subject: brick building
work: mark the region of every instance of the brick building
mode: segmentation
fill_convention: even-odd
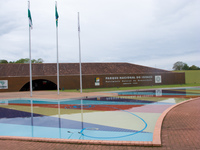
[[[82,63],[82,74],[83,88],[119,87],[128,86],[158,85],[175,84],[185,84],[185,73],[176,73],[169,71],[139,65],[127,63]],[[29,90],[30,81],[29,72],[29,64],[0,64],[0,92],[13,91],[24,91]],[[57,87],[57,72],[56,63],[44,63],[40,64],[32,64],[32,70],[33,90],[55,90]],[[79,63],[59,63],[59,69],[60,89],[79,89],[80,85]]]

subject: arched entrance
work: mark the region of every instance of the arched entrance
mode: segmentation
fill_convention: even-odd
[[[43,79],[39,79],[37,80],[33,80],[32,83],[33,89],[34,91],[41,90],[55,90],[57,89],[57,85],[54,83],[48,80]],[[20,90],[21,91],[30,91],[30,82],[29,82],[25,84]]]

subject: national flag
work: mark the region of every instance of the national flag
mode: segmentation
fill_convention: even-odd
[[[55,12],[56,24],[56,28],[58,25],[58,20],[59,16],[57,10],[57,1],[55,4]]]
[[[28,10],[28,14],[29,22],[29,26],[32,30],[33,27],[31,15],[30,8],[30,3],[29,1]]]

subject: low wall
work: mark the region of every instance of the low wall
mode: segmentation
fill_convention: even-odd
[[[82,82],[83,88],[93,88],[114,87],[118,87],[139,86],[159,85],[176,84],[185,84],[185,73],[178,73],[171,72],[167,73],[157,73],[135,74],[117,74],[95,75],[83,75],[82,78],[83,84]],[[25,84],[29,82],[30,78],[28,76],[24,77],[0,77],[0,92],[6,92],[19,91]],[[59,81],[60,79],[60,88],[63,89],[79,89],[80,87],[80,76],[78,75],[72,75],[68,76],[60,76]],[[57,82],[57,77],[55,76],[33,76],[32,80],[37,80],[39,79],[48,80],[56,84]]]

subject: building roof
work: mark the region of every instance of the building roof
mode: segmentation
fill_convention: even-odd
[[[165,70],[154,68],[139,65],[128,63],[82,63],[82,74],[84,75],[88,75],[113,74],[134,74],[147,73],[151,73],[160,72],[158,73],[171,72]],[[29,64],[0,64],[0,77],[15,76],[29,76]],[[42,63],[38,64],[32,64],[32,75],[35,76],[56,76],[57,72],[57,64],[55,63]],[[60,62],[59,67],[60,73],[59,71],[60,76],[67,75],[79,75],[79,63],[61,63]]]

